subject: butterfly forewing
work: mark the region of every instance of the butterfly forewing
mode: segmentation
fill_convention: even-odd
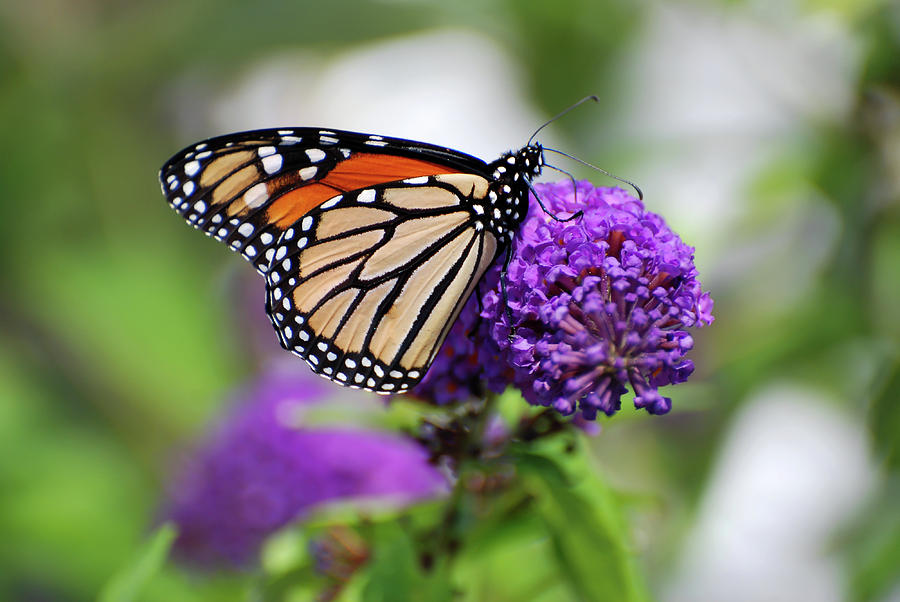
[[[214,138],[187,148],[173,157],[160,171],[160,180],[169,204],[194,227],[238,250],[263,273],[272,259],[271,247],[284,231],[312,209],[337,194],[380,183],[411,177],[453,172],[457,168],[444,162],[449,150],[429,145],[404,150],[400,156],[386,152],[389,144],[392,149],[405,141],[359,134],[309,128],[262,130]],[[457,163],[477,165],[478,159],[458,154]]]

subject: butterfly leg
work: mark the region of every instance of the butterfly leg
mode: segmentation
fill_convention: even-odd
[[[583,210],[579,210],[565,218],[561,218],[548,210],[532,185],[527,179],[526,182],[531,190],[532,194],[545,214],[555,221],[560,222],[566,222],[578,219],[583,216]],[[577,185],[574,190],[577,194]]]

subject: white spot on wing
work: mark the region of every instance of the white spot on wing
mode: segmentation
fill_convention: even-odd
[[[265,170],[268,174],[272,174],[277,172],[281,169],[283,161],[282,155],[278,154],[267,156],[262,159],[263,166]]]
[[[267,188],[265,182],[260,182],[247,190],[243,196],[243,203],[249,208],[254,209],[259,207],[265,203],[268,198]]]
[[[327,201],[320,206],[321,209],[328,209],[333,207],[341,201],[343,197],[342,195],[339,195]]]
[[[253,233],[254,229],[253,225],[247,222],[245,222],[238,228],[238,232],[245,237],[249,236]]]
[[[326,155],[325,152],[320,149],[312,148],[305,151],[311,162],[315,163],[320,161],[325,158]]]
[[[276,150],[274,146],[263,146],[258,149],[258,156],[262,158],[275,154]]]
[[[370,203],[374,201],[376,197],[376,191],[373,189],[366,189],[359,193],[357,197],[357,200],[362,203]]]
[[[308,180],[314,177],[317,171],[317,167],[313,166],[309,166],[304,168],[300,169],[298,173],[304,181]]]
[[[185,174],[189,177],[193,177],[200,169],[200,163],[196,159],[185,164],[184,169]]]

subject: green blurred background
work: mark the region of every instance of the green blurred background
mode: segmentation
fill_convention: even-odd
[[[156,180],[157,169],[173,152],[203,137],[252,127],[316,125],[396,135],[452,146],[487,158],[524,142],[539,123],[588,93],[601,95],[601,107],[584,107],[546,130],[544,141],[640,183],[649,209],[661,213],[695,250],[701,277],[716,301],[714,325],[696,334],[693,380],[672,390],[674,411],[662,418],[624,410],[590,443],[601,471],[620,494],[653,596],[663,600],[900,600],[900,394],[900,9],[892,0],[688,1],[538,1],[227,2],[14,0],[0,4],[0,397],[0,600],[88,600],[134,555],[149,531],[175,453],[218,414],[230,390],[253,376],[276,346],[250,345],[241,313],[262,314],[262,300],[244,301],[247,265],[209,239],[192,232],[166,207]],[[244,599],[241,577],[195,578],[167,565],[143,595],[152,600]],[[572,171],[603,186],[613,183],[572,163]]]

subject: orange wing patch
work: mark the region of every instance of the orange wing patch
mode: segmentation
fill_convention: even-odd
[[[303,186],[290,191],[276,199],[268,208],[266,214],[266,221],[273,224],[280,230],[285,230],[313,209],[342,191],[320,182]],[[271,190],[269,192],[270,197],[276,193]],[[270,182],[269,187],[274,183]]]
[[[371,153],[357,153],[340,163],[321,181],[345,192],[386,182],[416,177],[452,173],[446,166],[411,158]]]
[[[446,166],[411,158],[372,153],[356,153],[338,164],[321,179],[313,180],[279,196],[267,209],[267,221],[284,230],[315,208],[334,196],[353,190],[361,189],[387,182],[416,177],[451,173]],[[292,176],[273,179],[268,184],[269,198],[277,196],[287,188],[297,186],[297,177]]]

